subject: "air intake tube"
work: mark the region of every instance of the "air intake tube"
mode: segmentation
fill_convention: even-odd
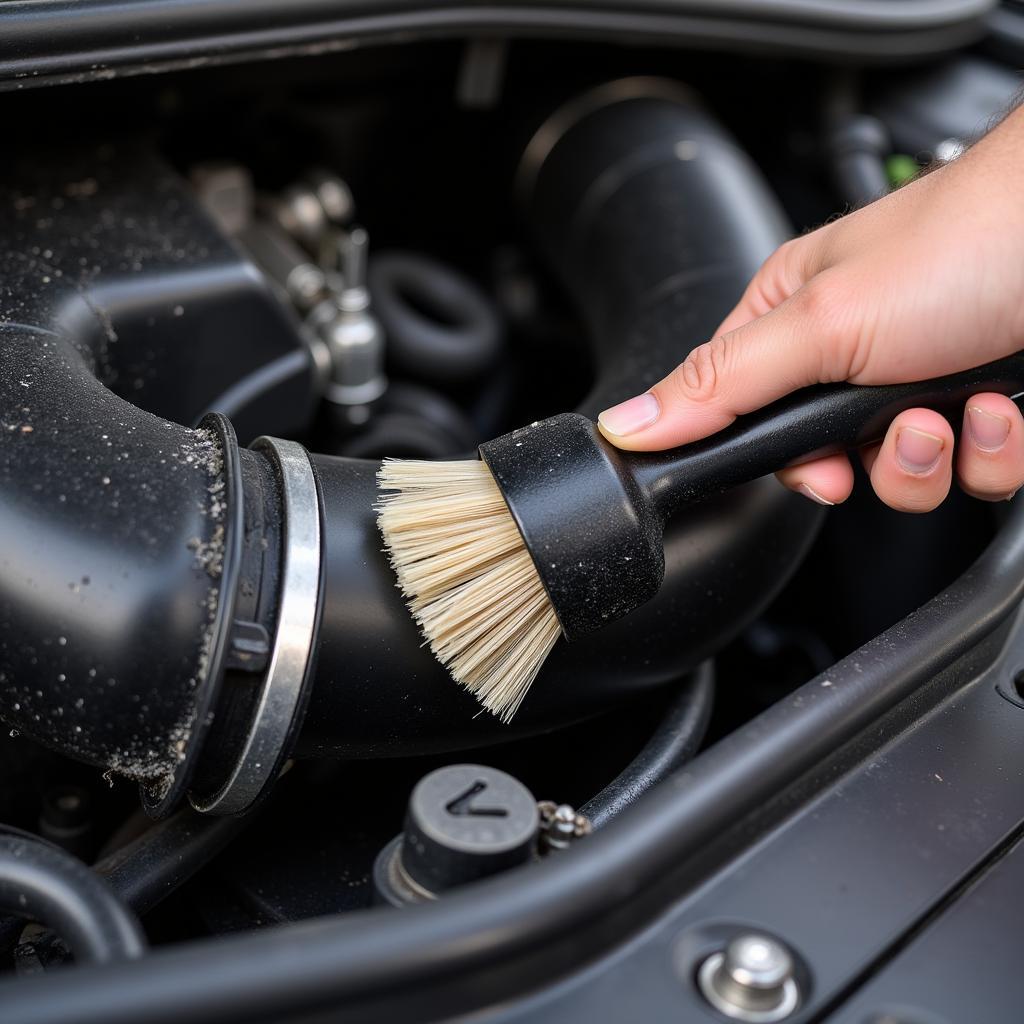
[[[424,649],[382,552],[373,511],[377,462],[308,454],[293,442],[264,439],[241,450],[226,419],[212,416],[196,431],[143,411],[99,383],[94,350],[75,338],[74,323],[50,301],[0,329],[0,400],[3,404],[0,473],[0,714],[12,728],[73,756],[140,780],[150,812],[161,816],[188,794],[199,809],[238,814],[261,797],[289,756],[380,756],[465,749],[583,719],[642,689],[667,684],[722,645],[767,604],[797,566],[820,521],[820,511],[768,478],[681,515],[667,533],[665,586],[653,601],[585,643],[558,645],[511,727],[485,716]],[[597,89],[564,106],[534,135],[519,170],[519,197],[543,252],[590,325],[597,384],[580,409],[589,415],[649,386],[710,335],[762,261],[787,234],[779,209],[748,158],[680,86],[636,78]]]

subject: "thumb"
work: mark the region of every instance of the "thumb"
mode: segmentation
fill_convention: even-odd
[[[794,390],[815,383],[848,379],[860,336],[852,312],[857,304],[844,304],[827,270],[768,313],[695,348],[682,364],[649,391],[602,412],[597,420],[604,436],[619,448],[634,450],[659,450],[681,445],[712,434],[730,424],[738,416],[755,410]]]

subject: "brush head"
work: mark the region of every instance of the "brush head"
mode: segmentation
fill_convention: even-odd
[[[384,460],[379,475],[378,523],[402,592],[433,653],[447,667],[454,679],[476,696],[484,707],[507,722],[512,718],[562,630],[525,542],[488,467],[479,461],[436,462],[411,460]]]
[[[480,446],[481,462],[384,461],[380,473],[379,524],[403,593],[434,654],[485,707],[506,721],[511,719],[560,634],[570,640],[596,630],[643,604],[657,592],[663,578],[662,518],[650,489],[638,481],[636,460],[606,443],[593,423],[579,414],[564,414],[534,423]]]

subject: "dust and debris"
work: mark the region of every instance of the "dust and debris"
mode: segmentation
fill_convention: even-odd
[[[224,540],[224,528],[222,524],[217,524],[211,537],[208,541],[201,540],[197,537],[190,538],[186,545],[194,552],[196,565],[207,573],[210,577],[215,579],[219,578],[222,572],[225,547]]]

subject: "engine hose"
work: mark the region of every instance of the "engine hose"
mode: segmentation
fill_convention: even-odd
[[[825,150],[835,187],[840,199],[854,209],[865,205],[887,193],[890,187],[885,161],[893,149],[886,126],[880,120],[861,111],[861,88],[858,75],[849,68],[834,72],[825,90],[824,114],[825,130]]]
[[[353,458],[449,458],[460,453],[472,452],[478,439],[471,423],[453,402],[440,393],[428,388],[402,381],[392,381],[367,427],[342,442],[340,454]]]
[[[580,812],[587,817],[595,828],[600,828],[628,807],[696,754],[709,724],[713,703],[715,684],[714,662],[709,659],[697,668],[679,688],[652,736],[628,766],[609,784],[580,808]]]
[[[858,115],[846,119],[832,128],[827,142],[836,188],[842,200],[853,207],[860,207],[886,194],[890,187],[884,159],[892,149],[887,131],[880,121],[867,115]]]
[[[90,871],[102,880],[118,900],[134,915],[142,916],[168,897],[206,865],[220,852],[252,821],[253,815],[217,817],[200,814],[190,808],[184,808],[165,820],[153,824],[144,832],[92,865]],[[16,918],[0,919],[0,949],[8,949],[16,940],[24,925]],[[29,834],[0,825],[0,831],[15,831],[23,838],[39,844],[45,842]]]
[[[139,780],[150,813],[165,816],[186,797],[205,813],[238,814],[262,799],[289,756],[394,756],[467,750],[577,721],[684,675],[740,631],[778,593],[812,542],[823,511],[767,478],[686,511],[665,534],[666,580],[655,599],[585,643],[558,644],[511,726],[484,715],[424,647],[382,551],[375,519],[378,461],[311,455],[295,443],[265,437],[242,451],[224,417],[210,416],[197,431],[144,411],[101,384],[113,330],[120,360],[148,342],[138,298],[114,301],[102,264],[91,282],[79,283],[77,250],[49,250],[46,264],[23,257],[21,238],[37,221],[13,202],[0,206],[0,318],[0,408],[5,409],[0,457],[0,715],[9,726],[72,757]],[[761,263],[787,234],[779,208],[750,160],[686,91],[664,80],[630,79],[594,90],[562,107],[539,129],[525,153],[518,181],[519,201],[543,253],[588,322],[596,384],[579,410],[589,415],[650,386],[715,329]],[[140,256],[125,288],[138,289],[166,250],[165,233],[209,231],[208,223],[187,217],[188,196],[174,192],[175,201],[133,213],[153,242]],[[73,207],[82,224],[118,228],[102,211],[128,202],[99,170],[96,191]],[[188,369],[188,335],[179,335],[173,365]],[[226,244],[220,259],[239,259]]]
[[[488,299],[472,281],[439,261],[414,252],[384,251],[374,256],[369,264],[368,283],[375,312],[386,334],[389,359],[398,370],[447,386],[480,375],[494,364],[501,351],[502,327],[498,314]]]
[[[143,915],[169,896],[221,852],[251,822],[251,816],[212,817],[200,814],[190,808],[184,808],[172,816],[155,824],[140,836],[95,864],[93,868],[135,913]]]
[[[103,963],[140,957],[146,949],[146,941],[137,920],[108,884],[76,858],[49,844],[20,835],[0,833],[0,911],[39,922],[52,929],[67,945],[78,963]]]

